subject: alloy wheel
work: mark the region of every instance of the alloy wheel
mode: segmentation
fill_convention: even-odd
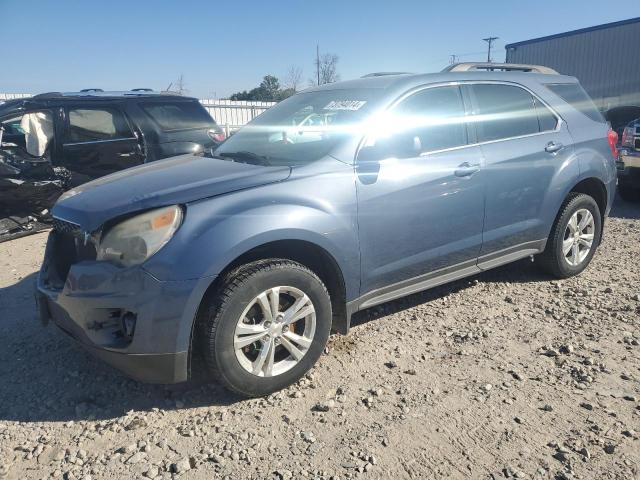
[[[245,370],[257,376],[270,377],[282,374],[297,365],[312,345],[316,327],[316,311],[310,298],[302,291],[294,287],[286,286],[277,286],[262,292],[253,299],[244,310],[237,323],[234,334],[234,347],[237,360]]]
[[[593,246],[595,227],[594,217],[590,211],[586,209],[579,209],[571,216],[564,233],[562,247],[563,255],[568,264],[574,267],[579,266],[587,257]]]

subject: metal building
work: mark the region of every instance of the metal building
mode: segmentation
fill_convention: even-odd
[[[519,42],[506,45],[506,62],[511,63],[539,64],[550,67],[563,74],[577,77],[582,85],[615,128],[640,116],[640,17]]]

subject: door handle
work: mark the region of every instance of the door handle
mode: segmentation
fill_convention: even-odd
[[[472,175],[480,170],[480,164],[469,164],[468,162],[464,162],[458,166],[454,172],[455,176],[462,177],[468,177]]]
[[[116,156],[119,157],[130,157],[136,154],[134,153],[136,152],[124,152],[120,153],[116,153]]]
[[[552,141],[552,142],[547,143],[545,147],[545,151],[549,153],[555,153],[561,150],[564,146],[563,144],[558,142],[558,143]]]

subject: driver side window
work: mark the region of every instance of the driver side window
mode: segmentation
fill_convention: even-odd
[[[429,88],[420,91],[406,98],[393,109],[393,118],[398,120],[402,128],[398,135],[405,137],[409,137],[405,143],[410,147],[414,148],[420,153],[437,151],[467,145],[467,134],[464,105],[459,87],[455,86]]]

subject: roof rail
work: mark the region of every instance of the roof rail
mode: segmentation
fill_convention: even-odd
[[[559,73],[555,70],[548,67],[537,65],[521,64],[499,63],[463,62],[465,63],[460,63],[452,64],[443,69],[442,72],[456,72],[479,71],[515,71],[536,73],[558,75]]]
[[[375,72],[364,75],[360,78],[378,77],[380,76],[397,75],[403,75],[410,74],[410,72]]]
[[[60,92],[47,92],[45,93],[37,94],[30,98],[36,99],[38,99],[55,98],[61,97],[64,95]]]

